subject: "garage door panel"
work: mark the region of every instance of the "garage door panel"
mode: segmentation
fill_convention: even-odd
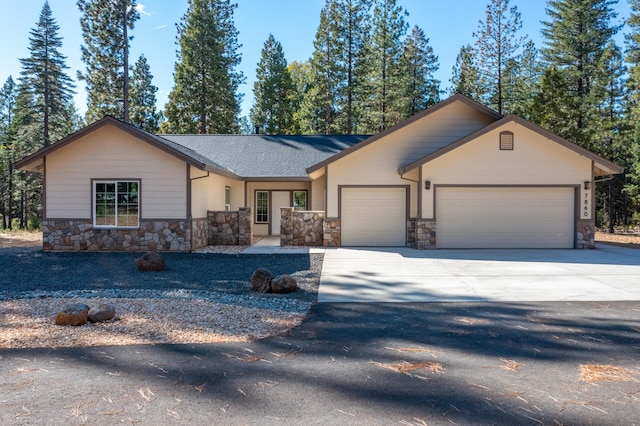
[[[507,188],[503,187],[489,188],[450,188],[437,188],[436,196],[437,248],[572,248],[574,244],[574,231],[575,197],[573,188]]]
[[[342,246],[404,246],[406,242],[406,189],[397,187],[391,188],[375,187],[373,188],[346,188],[342,189],[341,210]]]

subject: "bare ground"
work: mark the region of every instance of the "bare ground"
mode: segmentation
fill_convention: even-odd
[[[284,333],[297,326],[302,322],[304,315],[296,312],[284,312],[218,303],[206,300],[192,300],[188,303],[180,299],[76,298],[37,298],[0,301],[0,349],[15,348],[41,348],[144,344],[167,344],[247,342]],[[79,327],[63,327],[55,325],[55,314],[67,304],[82,303],[89,305],[108,304],[116,306],[117,315],[114,320],[93,324],[88,323]],[[0,249],[42,247],[42,236],[41,232],[19,231],[0,231]],[[220,251],[210,247],[206,252],[237,253],[237,247],[220,247]]]

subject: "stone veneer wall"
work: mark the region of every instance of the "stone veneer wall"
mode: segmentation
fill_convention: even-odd
[[[576,224],[576,248],[581,249],[591,249],[595,248],[595,220],[578,220]]]
[[[411,218],[407,222],[407,247],[410,247],[418,249],[436,249],[436,222],[432,220],[428,220]]]
[[[320,211],[296,211],[291,207],[281,208],[281,218],[280,241],[280,246],[323,246],[323,234],[324,212]]]
[[[169,220],[141,221],[138,229],[114,229],[94,228],[91,220],[44,219],[42,224],[43,236],[43,249],[47,251],[176,251],[187,252],[192,250],[191,241],[191,220]]]
[[[341,218],[325,218],[323,226],[323,247],[341,247]]]
[[[209,222],[208,218],[200,218],[198,219],[192,219],[192,235],[191,250],[196,250],[200,248],[204,247],[208,245],[208,238]]]
[[[208,245],[236,245],[247,246],[251,245],[253,235],[252,230],[251,208],[241,208],[237,211],[208,211]]]

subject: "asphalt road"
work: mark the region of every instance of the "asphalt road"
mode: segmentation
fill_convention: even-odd
[[[61,349],[0,350],[0,424],[24,425],[41,424],[53,425],[137,423],[147,425],[173,424],[286,425],[310,424],[501,425],[637,425],[640,402],[640,307],[637,302],[561,302],[509,303],[462,303],[348,304],[317,304],[306,322],[288,335],[247,344],[138,346]],[[581,372],[593,373],[581,379]]]

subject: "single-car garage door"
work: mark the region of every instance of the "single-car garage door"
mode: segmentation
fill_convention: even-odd
[[[406,189],[402,187],[368,187],[366,188],[343,188],[341,192],[341,210],[342,246],[406,246]]]
[[[575,193],[573,188],[470,188],[445,187],[436,189],[436,218],[437,230],[436,247],[441,248],[574,248],[574,237]]]

